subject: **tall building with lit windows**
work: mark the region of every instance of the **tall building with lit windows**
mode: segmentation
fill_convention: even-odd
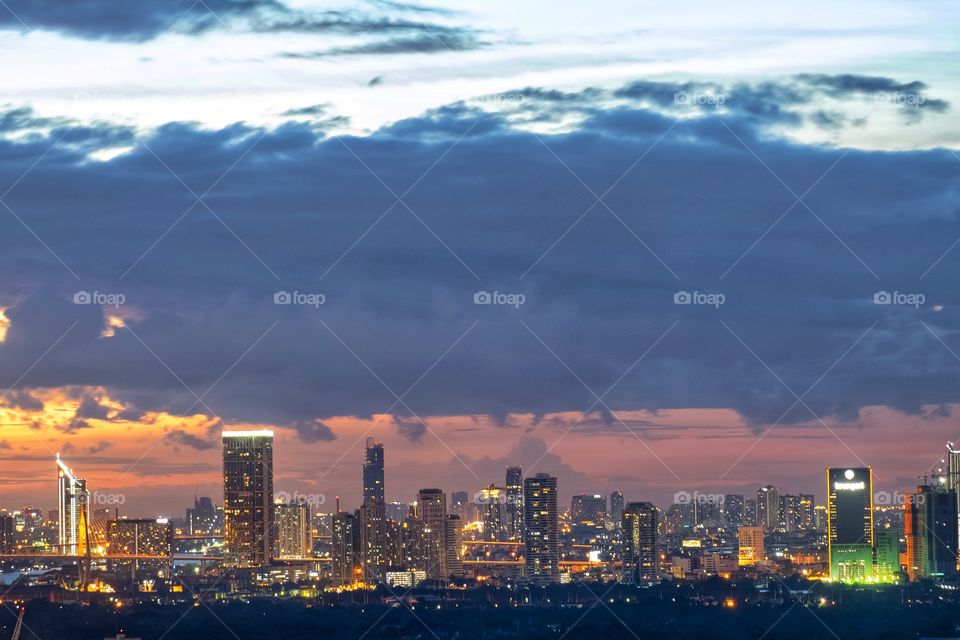
[[[955,580],[957,576],[958,538],[955,523],[957,519],[957,492],[948,488],[948,478],[939,476],[933,478],[931,482],[918,486],[915,494],[911,495],[905,505],[904,521],[907,546],[907,571],[910,581],[922,578]]]
[[[831,579],[846,582],[868,581],[874,579],[874,548],[872,468],[827,468],[827,526],[828,554]]]
[[[292,559],[307,558],[313,556],[312,530],[311,526],[310,507],[305,501],[292,501],[288,503],[276,503],[275,508],[275,528],[273,557],[279,559]]]
[[[509,467],[506,469],[505,482],[506,496],[508,505],[507,520],[505,528],[506,540],[522,543],[524,524],[523,491],[523,479],[521,467]]]
[[[620,528],[622,525],[622,517],[625,503],[623,492],[616,490],[610,493],[610,520],[615,528]]]
[[[440,489],[428,488],[419,490],[416,506],[417,515],[423,525],[423,537],[425,545],[426,570],[427,578],[439,580],[448,578],[446,525],[447,527],[446,496]]]
[[[0,553],[8,554],[13,552],[15,545],[14,530],[15,532],[14,516],[4,513],[0,513]]]
[[[224,530],[225,557],[229,565],[240,567],[256,567],[266,565],[272,557],[275,514],[273,495],[273,432],[268,430],[251,430],[247,431],[226,431],[222,432],[223,452]]]
[[[83,555],[86,551],[88,542],[89,514],[89,495],[87,488],[86,480],[76,477],[72,471],[61,459],[58,452],[56,459],[58,474],[58,517],[59,549],[61,553],[68,555]]]
[[[742,567],[753,567],[761,563],[766,559],[764,543],[764,528],[759,526],[742,526],[738,528],[738,565]]]
[[[338,512],[332,516],[331,533],[331,554],[332,576],[335,584],[348,585],[361,577],[362,573],[359,560],[360,534],[356,516],[347,512]]]
[[[534,583],[547,583],[559,581],[559,535],[557,478],[544,473],[539,473],[524,480],[524,524],[525,576]]]
[[[656,579],[659,573],[658,564],[657,536],[658,528],[658,511],[656,506],[649,502],[631,502],[624,507],[622,522],[623,547],[622,552],[624,575],[625,581],[635,584],[644,581],[651,581]]]
[[[384,444],[375,441],[373,437],[367,437],[365,451],[365,460],[363,466],[363,503],[385,503]]]

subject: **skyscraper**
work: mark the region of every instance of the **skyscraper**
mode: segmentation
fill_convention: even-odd
[[[210,497],[195,497],[194,502],[194,506],[186,510],[186,515],[187,531],[192,535],[213,535],[222,530],[222,525],[220,522],[220,516]]]
[[[453,515],[458,515],[463,523],[467,522],[471,518],[469,499],[469,494],[465,491],[455,491],[451,493],[450,502],[450,507],[449,512]]]
[[[426,570],[428,579],[445,579],[448,575],[446,544],[447,540],[445,527],[447,522],[446,505],[446,497],[440,489],[428,488],[419,490],[417,505],[417,514],[424,526],[424,536],[427,565]]]
[[[464,572],[463,570],[462,543],[463,538],[462,533],[462,523],[458,515],[449,515],[446,517],[445,530],[445,546],[447,573],[449,576],[462,577]]]
[[[622,519],[623,541],[622,555],[625,581],[633,583],[656,580],[658,574],[658,562],[657,541],[658,515],[656,506],[649,502],[632,502],[625,505]]]
[[[274,557],[280,559],[286,559],[307,558],[313,556],[311,519],[309,505],[304,501],[299,502],[281,503],[275,504],[275,524]]]
[[[957,503],[956,492],[947,488],[949,479],[937,476],[931,483],[918,486],[917,491],[905,504],[905,530],[907,541],[908,576],[912,580],[920,578],[945,578],[954,579],[957,575],[957,532],[954,524],[957,519]]]
[[[272,541],[274,526],[273,479],[273,432],[268,430],[253,430],[249,431],[223,431],[224,527],[225,556],[228,564],[240,567],[255,567],[265,565],[270,559],[273,548]]]
[[[505,477],[505,485],[508,507],[505,528],[506,539],[510,541],[519,542],[523,540],[524,518],[523,495],[523,482],[522,469],[518,467],[507,467]]]
[[[768,485],[757,490],[756,504],[757,514],[756,524],[764,527],[767,531],[772,531],[780,528],[781,516],[781,509],[779,493],[776,487]]]
[[[7,554],[12,553],[15,545],[14,540],[14,516],[4,513],[0,513],[0,553]]]
[[[359,529],[355,515],[345,512],[338,512],[332,516],[332,546],[331,553],[333,578],[336,584],[344,585],[352,583],[359,575],[359,560],[358,556],[359,540]]]
[[[873,577],[873,551],[874,547],[872,473],[872,468],[827,468],[828,553],[831,579],[849,582],[862,581]]]
[[[544,473],[539,473],[532,478],[524,479],[524,527],[525,573],[527,578],[534,582],[541,583],[556,582],[559,578],[559,548],[557,478]]]
[[[900,572],[899,533],[897,529],[879,529],[875,531],[876,551],[876,574],[881,581],[893,581]]]
[[[363,467],[363,502],[385,503],[384,469],[384,447],[382,443],[377,442],[370,436],[366,439],[365,460]]]
[[[723,508],[723,517],[725,522],[732,527],[738,527],[744,524],[744,515],[745,505],[744,496],[740,494],[728,494],[724,496]]]
[[[56,459],[58,470],[58,491],[59,547],[61,553],[69,555],[82,555],[86,553],[89,537],[89,497],[86,481],[76,477],[61,459],[58,452]]]
[[[483,539],[489,541],[509,541],[511,525],[510,521],[512,505],[508,503],[509,496],[506,489],[491,484],[481,490],[476,500],[476,504],[483,526]]]
[[[622,491],[616,490],[610,493],[610,520],[615,528],[619,528],[622,527],[622,518],[624,507],[624,497]]]
[[[109,520],[107,527],[107,536],[110,554],[122,555],[171,557],[174,530],[167,519],[122,519]],[[136,558],[128,561],[112,561],[110,566],[129,564],[134,573],[141,568],[159,568],[165,564],[167,560],[144,560]]]

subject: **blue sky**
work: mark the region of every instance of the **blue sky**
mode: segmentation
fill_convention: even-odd
[[[216,486],[215,438],[223,424],[273,426],[287,438],[291,489],[353,491],[358,442],[368,429],[392,446],[399,497],[410,497],[427,478],[485,485],[488,471],[510,463],[559,473],[570,493],[621,483],[638,498],[682,486],[746,487],[770,481],[816,491],[824,464],[874,464],[881,483],[899,487],[934,463],[941,441],[957,437],[959,269],[957,18],[949,3],[819,3],[772,8],[760,3],[611,3],[412,4],[384,1],[347,4],[238,0],[71,4],[6,0],[0,7],[0,64],[5,69],[0,111],[0,386],[4,387],[0,446],[21,469],[0,482],[27,493],[54,449],[69,452],[103,476],[122,465],[137,479],[162,476],[174,487]],[[278,291],[323,297],[323,304],[274,304]],[[473,303],[480,291],[523,297],[520,305]],[[722,296],[722,304],[675,304],[681,292]],[[778,436],[795,455],[789,462],[764,446]],[[810,463],[799,454],[827,450],[833,459]],[[103,294],[91,304],[76,303],[80,292]],[[908,457],[898,451],[907,440],[922,442]],[[902,294],[888,304],[874,302],[879,292]]]

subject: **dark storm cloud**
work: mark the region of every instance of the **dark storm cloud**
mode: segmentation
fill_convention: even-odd
[[[920,414],[925,406],[960,402],[956,360],[932,333],[959,350],[957,275],[960,253],[949,253],[921,280],[921,276],[960,235],[956,160],[948,150],[872,151],[808,146],[777,137],[770,128],[796,122],[779,102],[796,90],[762,85],[739,92],[744,98],[681,120],[644,105],[577,104],[585,117],[569,132],[538,136],[511,127],[505,117],[457,104],[394,124],[366,137],[329,137],[301,122],[266,131],[240,124],[213,131],[176,123],[155,130],[130,152],[102,163],[88,160],[95,127],[81,127],[83,144],[57,145],[3,199],[22,221],[0,209],[0,272],[13,275],[0,290],[11,326],[0,351],[0,388],[30,370],[18,388],[100,384],[132,411],[212,412],[227,422],[290,424],[341,415],[399,414],[397,428],[415,442],[426,432],[414,415],[488,414],[507,424],[509,414],[592,410],[589,425],[622,431],[610,410],[732,406],[755,424],[814,420],[812,413],[853,419],[864,405],[883,404]],[[57,139],[52,135],[0,140],[0,185],[12,185]],[[124,295],[128,328],[102,338],[104,307],[72,303],[79,291]],[[923,306],[874,305],[873,294],[879,290],[924,293]],[[673,304],[678,290],[724,293],[722,307]],[[524,294],[521,306],[473,304],[479,290]],[[325,304],[273,304],[279,292],[325,295]],[[217,439],[171,434],[178,444],[210,449]],[[198,194],[211,190],[199,206],[180,179]],[[60,123],[57,130],[69,140],[74,128]],[[327,436],[315,426],[305,438]]]
[[[336,437],[330,427],[319,420],[303,420],[295,422],[291,426],[296,432],[301,441],[305,443],[314,443],[334,440]]]
[[[0,15],[0,28],[27,30],[40,29],[58,31],[78,38],[142,42],[170,33],[199,35],[213,30],[228,30],[267,33],[293,32],[338,35],[379,36],[455,37],[470,30],[391,15],[395,14],[448,15],[443,12],[431,12],[428,7],[398,3],[373,3],[371,12],[335,9],[312,11],[294,9],[276,0],[208,0],[198,3],[191,0],[139,0],[135,2],[113,2],[105,0],[86,0],[74,2],[63,2],[56,0],[6,0]]]
[[[183,445],[196,450],[201,451],[209,450],[217,446],[217,442],[209,438],[201,438],[179,429],[176,429],[167,434],[166,439],[173,444]]]

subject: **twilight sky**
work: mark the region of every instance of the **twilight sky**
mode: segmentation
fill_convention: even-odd
[[[0,4],[0,390],[0,507],[54,506],[56,451],[101,494],[124,493],[129,515],[178,514],[195,491],[220,499],[219,432],[224,428],[275,428],[277,490],[359,500],[362,442],[369,433],[387,444],[387,500],[410,500],[420,486],[469,491],[502,479],[506,464],[559,474],[562,496],[621,488],[628,498],[669,502],[675,490],[748,491],[766,483],[823,497],[824,465],[872,465],[880,488],[904,491],[936,462],[944,442],[960,438],[960,140],[956,2],[739,3],[585,2],[325,2],[266,0],[142,0],[138,2],[5,0]],[[493,304],[474,304],[479,291],[498,292]]]

